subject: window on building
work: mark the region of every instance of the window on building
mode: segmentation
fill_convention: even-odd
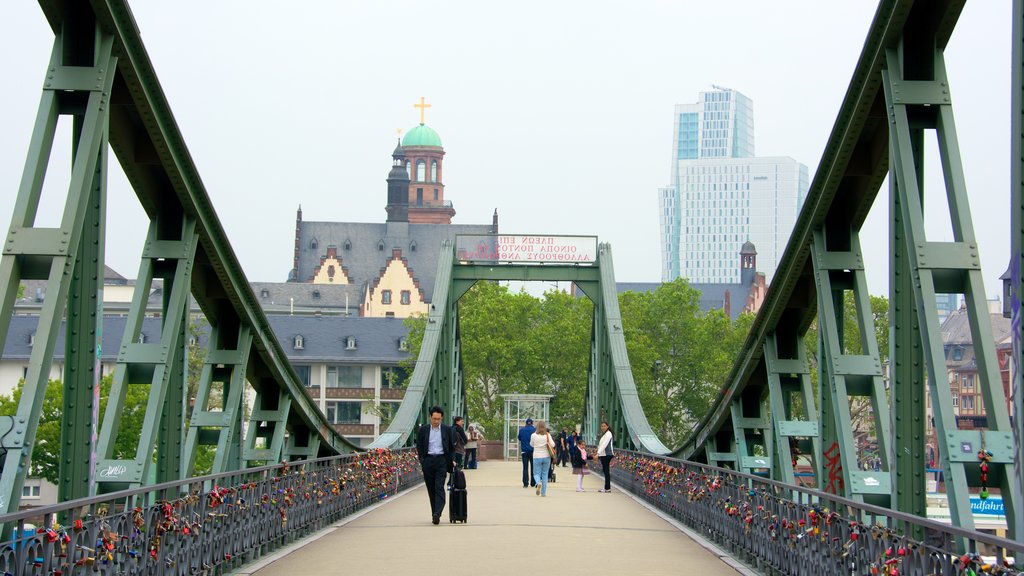
[[[962,408],[967,411],[973,411],[975,407],[974,396],[972,395],[966,395],[962,396],[961,405]]]
[[[327,368],[327,380],[326,387],[331,388],[360,388],[362,385],[362,366],[330,365]]]
[[[401,300],[401,304],[406,305],[410,304],[411,300],[411,292],[408,290],[402,290],[400,296]]]
[[[361,416],[361,402],[327,402],[325,415],[330,423],[337,424],[359,424]]]
[[[424,160],[417,161],[417,166],[416,181],[421,182],[425,181],[426,175],[426,165]]]
[[[138,337],[138,343],[143,344],[146,342],[146,337],[145,333],[140,332],[139,336]]]
[[[396,366],[381,367],[381,382],[380,384],[382,389],[396,389],[404,387],[409,373],[403,367]]]
[[[378,251],[384,251],[385,245],[383,240],[380,240],[378,243]]]
[[[417,188],[417,202],[416,200],[417,205],[422,205],[423,203],[423,189],[421,188]]]
[[[437,162],[435,159],[431,164],[431,172],[430,181],[432,182],[436,182],[437,180]]]
[[[260,294],[262,298],[266,298],[269,297],[269,291],[266,289],[262,289]]]
[[[407,338],[399,338],[398,349],[401,351],[408,351],[409,347]]]
[[[957,407],[959,407],[959,396],[957,395],[953,395],[952,398],[952,406],[956,408]]]
[[[381,296],[381,304],[392,304],[392,290],[383,290]]]
[[[304,349],[304,337],[301,335],[295,335],[293,343],[293,349],[300,350]]]
[[[293,365],[294,368],[299,378],[299,381],[302,385],[307,387],[311,385],[311,367],[308,365]]]
[[[311,250],[315,250],[318,249],[318,242],[316,239],[312,239],[314,240],[311,240],[309,246]]]
[[[349,336],[346,340],[346,350],[357,350],[357,339],[353,336]]]
[[[33,499],[40,498],[40,485],[24,485],[22,488],[22,498],[29,498]]]
[[[962,348],[958,347],[954,347],[952,351],[952,358],[954,361],[958,361],[962,360],[963,356],[963,352]]]
[[[974,374],[965,374],[963,383],[965,388],[969,390],[974,390]]]
[[[314,291],[313,289],[312,295],[313,299],[320,299],[321,295],[319,289],[315,289]]]
[[[348,240],[346,240],[343,246],[344,250],[349,251],[351,248],[351,242]]]
[[[435,188],[433,191],[433,198],[436,202],[439,198],[439,193],[438,189]]]

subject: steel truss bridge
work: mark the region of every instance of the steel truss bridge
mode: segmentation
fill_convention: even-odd
[[[39,0],[55,36],[28,153],[0,263],[0,345],[6,339],[18,286],[22,280],[46,280],[47,288],[19,409],[0,418],[3,447],[0,506],[7,534],[32,514],[18,511],[61,321],[66,318],[66,368],[61,446],[60,505],[44,513],[82,531],[42,533],[0,551],[6,571],[41,571],[69,547],[132,531],[144,542],[162,518],[193,538],[139,546],[116,545],[77,566],[114,566],[119,557],[150,573],[218,571],[367,503],[350,491],[385,492],[415,483],[406,464],[391,464],[387,484],[351,471],[409,457],[404,447],[432,403],[460,413],[465,408],[457,301],[476,280],[574,280],[595,304],[583,433],[593,437],[600,414],[611,422],[620,448],[656,477],[688,474],[689,482],[737,488],[735,499],[771,493],[784,510],[843,510],[852,531],[886,524],[884,538],[913,539],[915,548],[940,532],[933,554],[944,556],[941,573],[964,573],[966,566],[950,559],[982,542],[1021,557],[1022,518],[1021,421],[1012,421],[1004,403],[957,137],[944,53],[965,1],[881,0],[804,206],[763,307],[714,407],[683,445],[670,450],[651,432],[636,394],[619,320],[610,247],[602,244],[597,261],[587,266],[513,266],[459,261],[450,245],[443,251],[423,345],[403,404],[390,427],[367,456],[352,456],[357,448],[334,431],[306,394],[253,295],[180,133],[125,0]],[[101,317],[107,168],[113,152],[150,220],[135,293],[102,426],[96,438],[92,428],[99,406],[97,348]],[[962,294],[968,310],[988,430],[959,430],[948,386],[926,384],[947,382],[935,293]],[[891,345],[888,392],[872,323],[859,237],[865,218],[875,201],[889,202]],[[1012,243],[1011,280],[1015,368],[1020,367],[1020,299],[1024,217],[1022,128],[1024,1],[1014,1],[1011,195]],[[60,116],[73,119],[71,180],[59,228],[35,227],[46,169]],[[954,240],[931,242],[924,233],[924,138],[937,138]],[[189,297],[193,298],[212,325],[197,401],[183,428],[184,359]],[[947,531],[925,518],[926,397],[930,399],[953,526]],[[114,460],[113,451],[128,387],[142,385],[151,390],[134,459]],[[881,459],[879,471],[858,471],[849,404],[854,397],[870,401]],[[998,489],[1004,503],[1010,541],[975,533],[968,495],[984,486]],[[161,338],[148,344],[137,341],[149,286],[157,277],[165,282]],[[666,505],[740,546],[744,532],[716,528],[722,506],[702,515],[687,505],[707,494],[691,486],[691,497]],[[842,302],[847,292],[853,294],[861,347],[844,350]],[[817,320],[819,391],[814,393],[803,336]],[[214,477],[193,478],[195,454],[202,445],[215,446]],[[239,548],[230,541],[231,527],[255,526],[268,508],[278,529],[256,529]],[[780,571],[768,543],[737,551],[768,571]],[[305,489],[305,500],[338,501],[337,506],[309,506],[289,525],[285,511]],[[798,484],[794,450],[811,458],[814,491]],[[176,516],[178,509],[206,518],[231,517],[218,533]],[[248,382],[258,398],[243,439],[242,389]],[[224,410],[209,409],[214,382],[224,384]],[[1020,374],[1014,369],[1014,413],[1021,414]],[[290,468],[264,464],[302,460]],[[876,198],[888,175],[888,194]],[[988,460],[983,477],[978,451]]]

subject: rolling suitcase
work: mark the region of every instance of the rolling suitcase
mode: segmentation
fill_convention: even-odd
[[[465,523],[468,521],[467,496],[467,489],[452,488],[449,492],[449,517],[450,523],[460,522]]]
[[[467,496],[466,481],[464,471],[456,466],[452,472],[453,476],[451,486],[449,490],[449,517],[450,523],[460,522],[465,523],[468,521]]]

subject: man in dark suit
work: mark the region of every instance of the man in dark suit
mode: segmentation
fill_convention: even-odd
[[[417,435],[417,447],[418,455],[431,506],[433,524],[439,524],[441,514],[445,506],[445,482],[448,472],[454,468],[454,452],[452,428],[443,424],[444,410],[438,406],[432,406],[430,410],[430,424],[421,426]]]

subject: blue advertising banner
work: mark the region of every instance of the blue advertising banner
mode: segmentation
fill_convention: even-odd
[[[1000,496],[991,496],[983,501],[979,496],[970,496],[970,504],[972,513],[976,515],[988,515],[1005,516],[1003,500]]]

